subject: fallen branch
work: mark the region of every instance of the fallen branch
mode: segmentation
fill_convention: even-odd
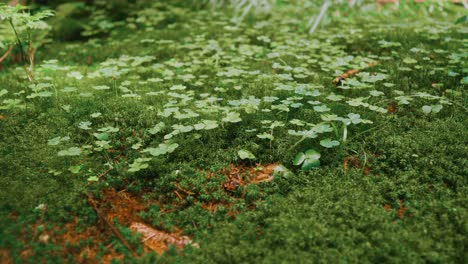
[[[90,195],[86,194],[87,198],[89,204],[91,204],[96,213],[101,220],[103,220],[115,235],[125,246],[131,253],[134,257],[138,257],[138,255],[132,247],[125,239],[121,234],[113,225],[103,214],[100,210],[97,205],[97,202]]]

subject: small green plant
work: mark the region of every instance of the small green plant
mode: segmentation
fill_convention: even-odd
[[[243,149],[242,149],[238,151],[238,154],[239,158],[244,159],[242,160],[247,159],[252,160],[256,159],[255,155],[251,152],[247,150]]]
[[[25,11],[29,8],[21,5],[11,6],[0,4],[0,48],[8,47],[8,51],[0,58],[0,62],[6,58],[11,52],[16,45],[20,50],[23,67],[28,78],[32,82],[34,79],[33,73],[34,67],[34,57],[35,51],[45,40],[49,27],[47,23],[42,20],[48,17],[53,16],[53,12],[49,10],[44,10],[33,15]]]
[[[306,171],[316,167],[320,166],[320,160],[321,154],[317,151],[313,149],[308,149],[307,151],[303,152],[299,152],[296,156],[293,162],[293,164],[297,166],[302,165],[302,170]]]

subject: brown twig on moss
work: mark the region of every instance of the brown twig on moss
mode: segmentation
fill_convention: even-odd
[[[133,248],[125,239],[121,234],[107,218],[106,218],[98,207],[96,202],[91,195],[87,194],[86,195],[89,204],[92,206],[99,218],[107,224],[107,225],[115,235],[125,246],[131,253],[134,257],[138,257],[138,255]]]
[[[182,187],[178,182],[175,182],[175,186],[180,190],[185,193],[189,195],[194,195],[195,193],[190,191],[183,188]]]
[[[345,73],[336,77],[332,82],[334,85],[338,85],[344,80],[353,76],[361,71],[360,69],[352,69],[345,72]],[[366,67],[369,68],[374,66],[378,63],[371,63]]]

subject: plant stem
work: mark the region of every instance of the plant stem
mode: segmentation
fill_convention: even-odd
[[[7,58],[10,53],[11,53],[13,49],[13,45],[9,46],[9,47],[6,53],[1,57],[0,58],[0,63],[5,59]]]
[[[301,139],[296,142],[293,146],[288,149],[288,152],[292,150],[305,140],[306,138],[308,138],[303,136]]]
[[[30,73],[26,64],[26,55],[23,48],[23,43],[22,43],[20,38],[15,27],[12,19],[10,18],[8,21],[10,25],[14,32],[18,45],[19,45],[22,58],[23,67],[28,78],[32,83],[33,79],[33,78],[31,73]]]
[[[8,19],[9,23],[14,32],[18,45],[19,45],[22,58],[23,65],[25,63],[26,57],[24,52],[22,43],[20,39],[16,29],[13,23],[12,19]]]
[[[341,143],[337,153],[332,163],[332,166],[333,168],[336,164],[338,159],[341,155],[342,151],[346,144],[346,141],[345,141]]]
[[[322,6],[319,14],[315,21],[315,22],[311,28],[310,27],[309,34],[311,34],[315,31],[330,5],[330,1],[329,0],[325,0],[325,1]]]
[[[338,159],[341,155],[341,153],[346,144],[347,140],[347,126],[345,123],[343,126],[343,136],[342,141],[339,148],[337,153],[332,163],[332,167],[334,167],[335,166]]]
[[[270,139],[269,145],[270,149],[270,158],[271,160],[273,156],[272,155],[272,143],[273,139]],[[271,138],[273,138],[273,132],[274,128],[271,128],[271,134],[270,132]]]

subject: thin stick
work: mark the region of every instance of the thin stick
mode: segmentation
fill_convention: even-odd
[[[296,142],[293,146],[288,149],[288,152],[294,149],[295,148],[301,143],[308,138],[306,137],[304,135],[301,139]]]
[[[112,170],[113,170],[113,167],[112,167],[110,168],[109,168],[104,172],[98,176],[99,179],[105,176]]]
[[[97,203],[90,195],[86,194],[89,203],[90,203],[100,219],[104,221],[109,227],[111,230],[127,248],[131,253],[134,257],[138,257],[138,255],[134,250],[132,247],[125,239],[121,234],[112,224],[108,219],[104,217],[104,216],[100,210],[97,206]]]
[[[33,78],[30,72],[29,71],[28,67],[25,63],[23,66],[23,67],[27,76],[29,81],[32,82],[33,82]]]
[[[333,84],[338,85],[344,80],[360,72],[362,70],[360,69],[353,69],[349,70],[343,74],[339,76],[336,77],[332,82]],[[375,62],[367,65],[367,68],[370,68],[375,66],[378,64]]]
[[[0,63],[9,56],[9,55],[12,51],[13,49],[13,45],[9,46],[9,47],[6,53],[1,57],[0,58]]]
[[[15,27],[12,19],[9,19],[8,21],[10,25],[13,30],[16,37],[17,42],[20,48],[21,55],[22,57],[22,61],[24,65],[26,58],[26,56],[23,47],[23,45]]]
[[[175,186],[180,190],[189,195],[193,195],[196,194],[183,188],[182,187],[178,182],[175,182]]]
[[[182,196],[175,190],[173,192],[175,193],[180,200],[184,200]]]
[[[22,59],[23,67],[28,78],[31,82],[33,81],[33,77],[29,70],[28,71],[28,67],[26,64],[26,56],[25,52],[23,48],[23,44],[17,32],[16,27],[15,27],[12,19],[10,18],[8,21],[10,25],[13,30],[16,37],[16,39],[20,49]]]
[[[114,169],[112,168],[113,167],[109,168],[104,172],[96,177],[98,177],[98,179],[100,179],[105,176],[111,171]],[[85,185],[88,186],[94,183],[90,181],[91,182],[89,182]]]

